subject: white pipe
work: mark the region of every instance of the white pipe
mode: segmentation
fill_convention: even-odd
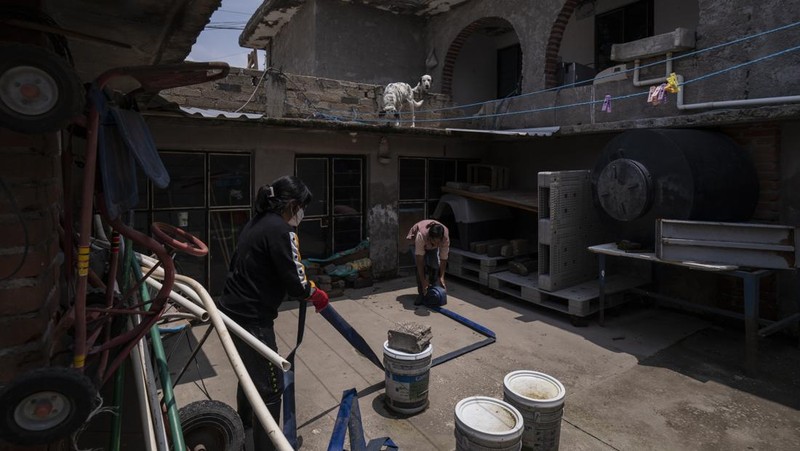
[[[288,361],[255,337],[223,313],[217,310],[223,322],[231,332],[241,339],[269,361],[277,366],[280,366],[284,371],[288,371],[292,367]],[[176,282],[180,285],[188,285],[200,299],[194,300],[198,304],[204,307],[206,303],[203,299],[203,293],[210,299],[204,287],[192,279],[184,276],[176,275]],[[157,268],[150,276],[158,278],[163,277],[163,269]],[[136,254],[141,257],[142,263],[146,265],[150,258]],[[181,284],[181,280],[188,280],[194,284]],[[152,268],[145,266],[143,272],[147,272]],[[198,286],[202,292],[197,291]],[[208,313],[208,307],[204,308]],[[182,301],[175,301],[179,303]]]
[[[705,109],[760,105],[782,104],[789,103],[800,103],[800,95],[749,99],[720,101],[716,101],[700,103],[688,104],[684,104],[684,92],[685,90],[684,79],[682,75],[676,75],[680,89],[677,95],[677,106],[679,110],[688,110]]]
[[[206,311],[199,307],[193,302],[178,294],[173,291],[170,291],[169,298],[181,307],[191,313],[195,317],[203,322],[208,322],[209,317]],[[162,288],[163,284],[155,280],[151,276],[144,280],[147,284],[152,286],[158,290]]]
[[[294,451],[291,446],[267,408],[263,400],[258,393],[233,343],[227,328],[212,299],[203,286],[191,278],[176,274],[176,280],[187,283],[202,297],[204,305],[216,330],[228,358],[240,382],[241,386],[253,408],[255,414],[273,443],[279,451]]]
[[[139,411],[143,431],[145,446],[147,451],[156,451],[157,447],[155,439],[155,434],[148,396],[146,395],[145,378],[143,367],[143,359],[142,350],[137,342],[130,355],[132,366],[133,377],[140,406]]]
[[[640,59],[635,59],[634,64],[633,85],[638,87],[642,86],[646,86],[664,83],[666,79],[672,72],[673,65],[672,52],[666,52],[666,76],[662,78],[654,78],[646,80],[639,80],[640,74]]]
[[[169,451],[166,427],[163,416],[161,413],[161,408],[155,374],[150,356],[150,352],[146,349],[147,345],[147,340],[143,337],[139,342],[144,365],[143,372],[147,389],[146,392],[149,399],[149,405],[152,419],[156,435],[157,450],[162,451]]]
[[[174,282],[173,289],[177,288],[181,292],[189,299],[195,303],[201,305],[202,301],[199,295],[190,287],[188,285],[177,282]]]

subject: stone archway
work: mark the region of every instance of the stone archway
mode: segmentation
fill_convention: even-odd
[[[580,0],[566,0],[559,14],[554,22],[550,32],[545,51],[545,87],[550,88],[557,86],[557,79],[556,75],[557,71],[558,59],[561,43],[568,23],[576,7],[580,2]]]
[[[453,92],[453,79],[457,60],[462,49],[469,39],[479,31],[491,28],[496,28],[499,24],[512,30],[516,31],[511,23],[502,17],[484,17],[473,22],[464,28],[451,43],[446,54],[442,71],[442,93],[448,95],[452,96]]]

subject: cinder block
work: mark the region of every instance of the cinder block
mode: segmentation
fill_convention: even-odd
[[[417,354],[425,350],[431,342],[432,336],[431,326],[425,325],[414,322],[407,322],[401,323],[388,331],[388,347],[403,352]]]

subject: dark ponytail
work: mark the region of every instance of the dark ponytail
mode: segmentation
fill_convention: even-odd
[[[304,208],[311,203],[313,198],[312,194],[306,185],[298,178],[294,176],[284,176],[274,181],[271,185],[264,185],[259,188],[256,198],[255,209],[257,216],[266,212],[273,212],[278,214],[282,214],[288,205],[293,202],[299,207]]]
[[[444,226],[440,224],[435,222],[430,222],[427,227],[428,231],[428,237],[434,239],[438,239],[444,237]]]

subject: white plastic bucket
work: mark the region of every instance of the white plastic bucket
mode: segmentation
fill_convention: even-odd
[[[559,449],[561,422],[566,392],[564,386],[555,378],[546,374],[534,371],[521,370],[508,373],[504,379],[504,399],[520,411],[524,419],[525,426],[522,436],[523,450],[555,450]]]
[[[521,438],[523,430],[523,418],[520,412],[509,403],[493,398],[482,396],[475,396],[460,400],[455,407],[455,423],[456,451],[519,451],[522,445]]]
[[[423,352],[416,354],[411,354],[389,348],[387,340],[384,344],[385,390],[386,395],[385,402],[389,409],[402,414],[413,414],[422,411],[428,406],[429,374],[431,365],[432,343]]]

